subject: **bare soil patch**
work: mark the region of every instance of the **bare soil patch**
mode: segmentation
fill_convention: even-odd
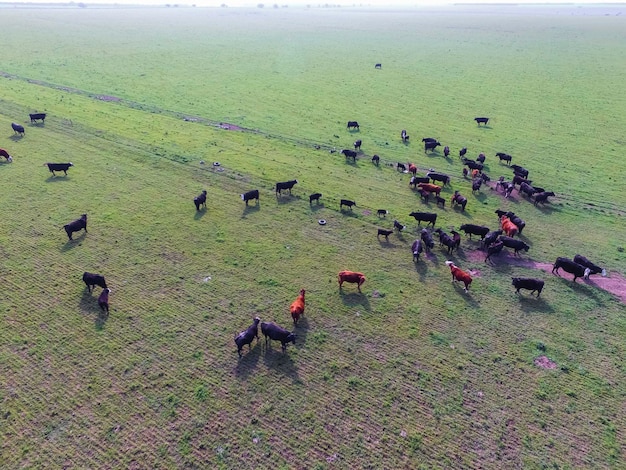
[[[534,360],[534,364],[538,367],[546,369],[556,369],[557,365],[557,364],[545,356],[539,356]]]

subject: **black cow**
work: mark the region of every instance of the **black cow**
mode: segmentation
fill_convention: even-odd
[[[515,174],[513,178],[512,183],[515,185],[520,185],[523,183],[532,184],[532,180],[529,180],[521,175]]]
[[[291,194],[291,190],[296,183],[297,185],[298,181],[296,180],[289,180],[291,181],[284,182],[280,182],[276,183],[276,185],[275,190],[277,195],[280,195],[282,190],[289,190],[289,194]]]
[[[57,171],[63,171],[66,177],[67,175],[67,170],[74,165],[70,162],[66,163],[44,163],[44,166],[47,166],[49,170],[53,175],[54,176],[56,176],[54,172]]]
[[[486,248],[495,243],[500,235],[502,235],[503,231],[504,230],[499,229],[499,230],[489,232],[482,240],[483,247]]]
[[[396,229],[399,231],[397,232],[402,232],[405,228],[406,230],[406,226],[401,224],[399,221],[394,219],[393,225],[394,223],[394,229]]]
[[[261,322],[261,331],[265,337],[265,341],[266,347],[269,339],[271,347],[271,340],[277,340],[281,342],[281,346],[283,353],[286,351],[287,344],[291,341],[295,345],[295,334],[271,322]]]
[[[101,293],[98,299],[98,304],[100,307],[103,313],[107,315],[109,314],[109,294],[112,290],[109,288],[105,288]]]
[[[517,174],[523,177],[523,178],[527,178],[529,174],[529,170],[525,169],[525,168],[515,164],[514,164],[510,166],[513,170],[515,174]]]
[[[521,289],[531,290],[530,294],[532,295],[536,290],[538,298],[542,291],[544,286],[544,281],[539,279],[531,278],[520,278],[512,277],[512,284],[515,288],[518,295]]]
[[[478,162],[465,158],[463,158],[463,163],[473,170],[475,169],[481,171],[483,170],[484,166],[484,165]]]
[[[445,210],[445,198],[443,198],[437,195],[435,195],[435,199],[436,203],[439,207],[440,204]]]
[[[495,212],[498,216],[499,219],[501,219],[503,215],[508,217],[514,225],[516,225],[518,229],[518,234],[521,235],[523,230],[527,223],[513,212],[509,211],[503,211],[498,209]]]
[[[427,142],[437,142],[439,141],[435,138],[427,137],[422,139],[422,142],[426,143]]]
[[[402,141],[406,143],[409,139],[409,137],[406,130],[402,130],[401,133],[401,137]]]
[[[423,242],[422,240],[418,239],[416,239],[413,243],[411,249],[413,256],[413,261],[415,262],[419,261],[419,255],[424,251]]]
[[[474,119],[477,123],[477,125],[483,124],[486,126],[489,120],[489,118],[487,117],[475,117]]]
[[[206,209],[207,190],[203,190],[200,195],[196,196],[194,199],[194,203],[196,207],[197,211],[199,211],[201,206],[202,206]]]
[[[382,68],[382,64],[381,63],[377,63],[376,65],[375,63],[375,69],[380,69]]]
[[[460,149],[459,153],[459,157],[462,158],[463,158],[467,151],[467,148],[466,147],[462,147],[464,148]]]
[[[449,185],[450,181],[450,177],[448,175],[440,173],[434,172],[429,172],[425,175],[428,177],[434,182],[437,181],[443,182],[443,185]]]
[[[418,225],[421,225],[422,220],[423,221],[427,222],[427,226],[428,225],[432,224],[433,228],[435,226],[437,215],[436,213],[416,212],[412,212],[408,215],[414,217],[415,219],[418,223]]]
[[[434,232],[439,234],[440,247],[441,246],[445,245],[449,254],[460,244],[460,240],[456,240],[448,234],[440,229],[436,229]]]
[[[462,211],[464,211],[467,203],[467,198],[463,196],[458,192],[460,191],[455,191],[455,192],[451,199],[451,204],[461,205]]]
[[[344,205],[349,207],[351,211],[353,206],[356,206],[356,203],[353,201],[345,199],[341,199],[340,202],[340,209],[341,211]]]
[[[480,177],[484,183],[491,181],[491,179],[486,173],[482,173],[481,172]]]
[[[476,161],[480,163],[484,163],[486,158],[485,154],[484,153],[480,153],[478,157],[477,156]]]
[[[356,151],[351,150],[347,149],[343,149],[340,153],[344,155],[347,158],[352,158],[354,162],[356,161],[357,153]]]
[[[359,129],[359,125],[357,121],[348,121],[347,126],[348,129],[353,128]]]
[[[423,183],[430,183],[430,178],[426,177],[422,177],[412,176],[410,180],[409,185],[414,187],[414,189],[416,188],[418,184]]]
[[[471,224],[464,224],[460,226],[459,230],[463,231],[471,238],[472,235],[477,235],[481,237],[481,240],[484,240],[489,231],[488,227]]]
[[[427,153],[429,151],[435,151],[437,146],[438,146],[442,145],[438,142],[437,141],[433,142],[426,142],[424,143],[425,149],[425,153]]]
[[[402,163],[398,162],[396,166],[396,169],[399,171],[405,172],[406,170],[406,165]]]
[[[87,234],[87,214],[82,214],[80,218],[73,221],[63,226],[69,238],[69,240],[73,240],[72,233],[84,229]]]
[[[503,242],[499,241],[488,246],[487,250],[487,254],[484,261],[485,263],[494,255],[499,254],[502,250],[504,246]]]
[[[46,113],[33,113],[29,115],[31,123],[35,123],[37,120],[41,120],[43,124],[43,121],[44,123],[46,117]]]
[[[530,198],[536,191],[530,184],[524,182],[520,184],[519,193],[523,195],[525,195]]]
[[[353,145],[354,145],[355,150],[360,150],[361,144],[362,144],[362,140],[358,139],[360,140],[356,140]]]
[[[393,234],[393,229],[383,229],[379,228],[378,230],[377,237],[378,239],[381,235],[385,236],[386,240],[387,242],[388,240],[388,236],[392,234]]]
[[[431,249],[434,247],[434,242],[431,234],[425,227],[421,232],[421,240],[423,241],[426,248]]]
[[[606,270],[603,268],[593,263],[585,257],[581,255],[577,254],[573,257],[573,261],[585,267],[590,269],[589,274],[597,274],[601,273],[602,276],[606,276]]]
[[[390,213],[385,209],[379,209],[378,208],[377,213],[380,218],[381,214],[383,217],[386,217],[386,214]]]
[[[372,158],[371,160],[377,167],[379,164],[380,158],[379,156],[375,154]]]
[[[555,196],[555,193],[551,191],[545,192],[547,191],[542,191],[544,192],[536,192],[534,195],[535,200],[534,204],[536,207],[539,203],[543,203],[548,202],[548,197],[553,196]],[[534,189],[537,190],[537,188]]]
[[[106,290],[108,287],[105,280],[104,276],[97,274],[86,272],[85,271],[82,278],[88,289],[89,292],[92,292],[96,285],[101,287]]]
[[[567,272],[574,275],[574,283],[578,277],[583,277],[587,280],[592,269],[581,265],[570,259],[562,257],[558,257],[555,262],[553,266],[552,273],[559,275],[559,269],[561,268]]]
[[[445,146],[444,149],[444,156],[447,157],[448,157],[450,153],[450,149],[449,146]]]
[[[497,240],[503,242],[504,246],[515,249],[513,254],[518,255],[521,250],[528,252],[530,247],[526,243],[521,240],[516,239],[508,236],[501,235]]]
[[[475,192],[480,190],[481,186],[482,186],[483,180],[482,178],[475,178],[472,182],[472,192],[475,193]]]
[[[258,331],[258,325],[260,321],[260,317],[255,317],[252,324],[245,330],[236,335],[234,339],[238,349],[238,353],[240,358],[242,357],[242,353],[241,353],[243,346],[248,345],[251,351],[251,344],[254,338],[256,337],[258,343],[259,338]]]
[[[260,190],[256,189],[255,190],[251,190],[247,192],[240,195],[241,198],[246,204],[247,207],[250,200],[256,199],[256,202],[258,205],[259,201],[259,191]]]
[[[15,134],[18,134],[23,136],[25,133],[24,127],[23,126],[16,123],[12,122],[11,126],[14,131]]]
[[[510,165],[512,160],[512,156],[508,154],[501,152],[499,152],[495,154],[499,159],[500,162],[504,161],[507,162],[508,165]]]
[[[422,189],[420,191],[419,189],[420,198],[426,203],[428,203],[429,202],[430,192]]]
[[[322,194],[320,193],[314,193],[309,196],[310,202],[311,205],[313,201],[316,201],[317,204],[319,204],[319,199],[321,198]]]

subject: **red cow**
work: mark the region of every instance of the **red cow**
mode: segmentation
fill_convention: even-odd
[[[500,220],[501,226],[501,227],[504,231],[509,237],[513,237],[518,234],[519,230],[517,226],[506,216],[502,216]]]
[[[338,273],[338,279],[340,290],[344,282],[353,283],[357,283],[358,287],[358,291],[361,292],[361,286],[366,280],[365,275],[359,272],[346,271],[342,271]]]
[[[408,171],[414,175],[416,175],[417,171],[417,167],[413,163],[409,163],[408,166]]]
[[[430,183],[419,183],[417,186],[421,189],[430,192],[434,192],[438,197],[440,193],[442,188],[440,186]]]
[[[472,282],[472,278],[470,274],[464,271],[459,268],[451,261],[446,261],[445,264],[450,267],[451,272],[452,276],[452,282],[459,281],[463,282],[465,287],[464,286],[464,290],[467,294],[469,286]]]
[[[305,306],[305,289],[301,289],[299,295],[294,302],[290,305],[290,311],[295,327],[300,317],[300,316],[304,314]]]
[[[10,154],[4,149],[0,148],[0,156],[2,156],[6,158],[7,162],[12,162],[12,158]]]

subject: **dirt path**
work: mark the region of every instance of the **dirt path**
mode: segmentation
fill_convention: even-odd
[[[610,293],[619,298],[622,303],[626,304],[626,279],[620,273],[614,272],[609,272],[605,278],[599,275],[592,275],[589,280],[580,279],[586,284],[602,289]],[[489,261],[493,261],[492,265],[507,265],[518,266],[533,269],[538,269],[551,274],[553,264],[540,262],[525,257],[521,258],[516,257],[506,252],[503,252],[497,256],[492,257]],[[483,262],[485,257],[485,252],[478,250],[466,251],[468,259],[474,262]],[[573,279],[573,276],[560,270],[561,276],[567,279]]]

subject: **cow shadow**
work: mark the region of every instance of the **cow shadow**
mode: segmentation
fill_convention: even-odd
[[[440,261],[438,256],[433,250],[426,252],[422,255],[436,266],[440,266]]]
[[[238,362],[234,370],[236,376],[241,379],[245,380],[256,371],[256,368],[260,358],[264,340],[262,335],[259,341],[254,340],[254,346],[253,344],[250,350],[246,345],[242,350],[242,357],[237,358]],[[235,355],[236,353],[236,346],[235,348]]]
[[[295,200],[299,199],[298,197],[290,195],[284,196],[276,195],[277,204],[281,205],[291,203]]]
[[[279,341],[275,350],[270,340],[265,347],[264,345],[264,354],[263,359],[267,368],[281,373],[285,376],[291,378],[294,383],[298,383],[301,382],[296,365],[289,354],[289,349],[295,345],[289,345],[283,354]],[[296,347],[298,342],[296,337]]]
[[[25,137],[24,135],[20,135],[14,134],[10,136],[9,139],[14,142],[18,142],[19,141]]]
[[[353,159],[346,158],[345,160],[345,164],[348,165],[355,167],[357,167],[358,166],[357,161],[356,159],[352,160]]]
[[[95,323],[94,325],[96,330],[103,330],[109,317],[109,313],[105,312],[100,309],[95,319]]]
[[[420,256],[419,260],[416,262],[414,261],[415,266],[415,270],[419,276],[420,281],[423,281],[427,274],[428,270],[428,265],[425,261],[426,255],[425,257],[425,253],[421,253]]]
[[[82,232],[79,236],[74,236],[72,240],[68,240],[63,246],[61,249],[61,252],[66,252],[76,247],[76,246],[80,246],[82,241],[83,241],[86,236],[86,234],[83,230]]]
[[[62,181],[68,181],[72,179],[70,178],[68,177],[70,176],[63,175],[63,177],[59,176],[58,177],[53,175],[50,175],[45,181],[46,183]]]
[[[396,247],[396,245],[392,242],[388,240],[383,238],[384,239],[378,238],[378,241],[381,248],[392,248],[392,249]]]
[[[535,206],[539,211],[545,214],[549,214],[553,212],[560,212],[563,210],[559,207],[557,207],[551,204],[546,204],[548,205],[539,205]]]
[[[79,302],[79,308],[82,313],[86,315],[94,315],[94,326],[96,330],[102,330],[106,324],[109,317],[109,313],[103,311],[98,304],[98,295],[94,292],[89,292],[88,288],[85,286]]]
[[[199,210],[196,211],[194,215],[194,220],[198,220],[204,217],[204,216],[208,211],[206,210],[208,209],[203,207]]]
[[[293,331],[296,336],[296,342],[295,347],[300,350],[306,343],[309,329],[309,325],[308,320],[303,314],[299,320],[297,326],[294,327]]]
[[[43,122],[35,122],[33,123],[28,124],[28,128],[29,127],[33,128],[31,127],[41,128],[45,127],[45,123]]]
[[[367,297],[364,293],[352,292],[346,294],[341,287],[339,292],[341,297],[342,302],[348,307],[353,307],[360,306],[364,309],[369,312],[371,308],[369,301]]]
[[[241,218],[245,218],[250,214],[257,212],[260,210],[260,203],[259,203],[252,206],[249,205],[245,206],[242,214]]]
[[[476,126],[480,129],[487,129],[491,130],[492,128],[491,126],[487,125],[479,125],[481,126]]]
[[[551,314],[555,312],[554,308],[547,302],[541,297],[537,298],[536,296],[528,294],[529,295],[518,294],[514,292],[514,295],[518,296],[518,300],[520,308],[524,314]]]
[[[358,214],[357,214],[353,211],[349,209],[342,209],[344,208],[340,209],[340,213],[343,215],[356,218],[358,217]]]
[[[482,192],[477,193],[479,194],[474,194],[474,199],[481,203],[485,203],[484,202],[487,198],[487,194],[486,194]]]
[[[310,209],[314,212],[315,212],[321,209],[325,208],[325,207],[324,203],[318,203],[314,205],[312,204],[310,204]]]
[[[454,206],[451,206],[452,210],[456,213],[468,219],[473,219],[472,215],[466,210],[462,210],[458,205]]]

